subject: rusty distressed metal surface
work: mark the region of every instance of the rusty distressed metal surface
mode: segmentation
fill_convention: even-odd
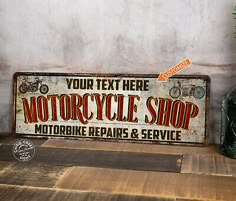
[[[175,76],[171,78],[166,82],[157,82],[158,75],[135,75],[113,74],[76,74],[54,73],[16,73],[14,76],[14,111],[13,120],[14,124],[13,129],[15,134],[22,136],[51,137],[98,139],[114,141],[121,140],[126,140],[134,142],[169,143],[170,144],[207,144],[208,138],[209,81],[209,76]]]

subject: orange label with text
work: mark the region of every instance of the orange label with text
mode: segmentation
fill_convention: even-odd
[[[168,78],[174,75],[190,65],[191,63],[190,59],[185,59],[185,60],[171,68],[165,72],[163,73],[161,72],[158,78],[158,81],[167,81]]]

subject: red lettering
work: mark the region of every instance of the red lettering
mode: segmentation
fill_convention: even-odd
[[[60,96],[60,113],[61,117],[63,120],[68,121],[71,117],[71,104],[70,97],[68,95],[64,94]]]
[[[52,116],[52,121],[58,121],[57,114],[57,106],[56,101],[58,97],[59,99],[59,96],[57,95],[51,95],[47,96],[48,100],[51,100]]]
[[[24,114],[25,118],[25,122],[26,124],[29,123],[34,123],[38,122],[37,115],[36,99],[36,97],[31,97],[30,100],[30,106],[27,99],[26,98],[22,98],[23,104]]]
[[[199,110],[198,106],[193,103],[189,102],[187,102],[186,105],[185,120],[183,125],[183,129],[189,129],[190,119],[190,118],[194,118],[195,117],[199,114]]]
[[[134,118],[134,112],[137,112],[137,106],[138,105],[134,104],[134,99],[137,98],[135,99],[140,100],[140,97],[136,95],[129,95],[129,102],[128,107],[129,105],[128,113],[128,117],[127,121],[130,122],[138,122],[138,118],[136,118],[138,117]]]
[[[43,122],[44,122],[48,121],[49,117],[48,108],[48,102],[47,98],[46,98],[43,96],[39,96],[38,99],[37,103],[38,109],[38,118]]]
[[[117,95],[109,94],[107,95],[106,104],[106,115],[107,119],[111,121],[115,120],[116,116],[116,113],[113,113],[113,117],[111,117],[111,110],[112,106],[111,101],[113,97],[114,99],[114,101],[117,102]]]
[[[152,117],[152,118],[150,121],[147,115],[145,115],[145,123],[147,123],[151,125],[156,122],[157,116],[157,115],[154,108],[153,108],[152,104],[152,100],[156,101],[154,103],[157,107],[158,103],[158,99],[153,97],[149,97],[147,100],[146,105],[147,105],[147,109],[148,109]]]
[[[81,110],[80,106],[81,108],[83,104],[83,99],[80,95],[76,94],[71,94],[71,99],[72,111],[72,115],[71,119],[74,120],[78,120],[79,118],[79,120],[82,124],[86,124],[89,122],[86,120],[84,120],[83,115],[81,111]]]
[[[118,94],[118,104],[117,115],[117,119],[115,120],[122,121],[126,121],[127,118],[125,117],[123,117],[124,103],[124,95]]]
[[[105,100],[106,94],[102,94],[102,98],[101,100],[101,95],[99,94],[93,94],[95,95],[95,99],[97,104],[97,119],[99,120],[103,120],[103,108]]]
[[[159,104],[158,120],[157,124],[160,125],[169,126],[171,111],[172,103],[173,101],[169,99],[160,99]]]
[[[91,120],[93,118],[94,114],[93,112],[90,113],[90,117],[88,114],[89,113],[88,110],[89,107],[88,98],[91,97],[91,100],[94,101],[94,96],[90,94],[86,93],[85,95],[84,93],[83,100],[83,113],[84,117],[88,120]]]
[[[178,100],[173,103],[172,115],[171,120],[171,124],[176,128],[180,128],[182,126],[184,118],[185,110],[185,104],[182,102]]]

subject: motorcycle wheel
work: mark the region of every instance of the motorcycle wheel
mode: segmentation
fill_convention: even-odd
[[[177,98],[181,95],[181,91],[179,87],[172,87],[169,91],[169,95],[173,98]]]
[[[22,93],[26,93],[27,91],[27,86],[25,84],[21,84],[19,87],[19,91]]]
[[[203,88],[204,87],[198,86],[194,88],[193,96],[197,99],[200,99],[204,97],[205,93],[205,89]]]
[[[48,86],[44,84],[40,86],[40,91],[42,94],[46,94],[49,90]]]

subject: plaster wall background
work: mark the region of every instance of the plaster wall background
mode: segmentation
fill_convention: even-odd
[[[79,0],[75,1],[59,0],[42,1],[36,0],[0,0],[0,7],[0,128],[0,132],[11,132],[12,74],[17,71],[73,72],[112,73],[140,73],[144,74],[153,73],[157,74],[166,70],[186,58],[190,58],[193,64],[181,73],[184,74],[208,74],[211,78],[211,125],[210,142],[219,144],[220,114],[220,105],[222,96],[236,84],[236,40],[233,36],[235,20],[232,15],[233,8],[236,2],[232,0],[123,0]]]

